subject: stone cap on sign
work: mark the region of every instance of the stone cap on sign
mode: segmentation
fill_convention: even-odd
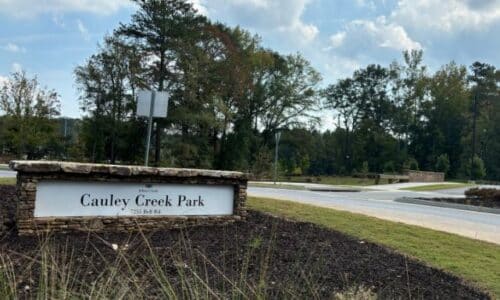
[[[51,161],[14,160],[9,163],[9,167],[14,170],[19,172],[34,173],[56,173],[79,174],[107,174],[119,176],[138,176],[142,175],[147,176],[174,177],[201,177],[222,178],[248,180],[249,174],[241,172],[197,169],[173,168],[164,168],[124,165],[100,164],[71,162]]]

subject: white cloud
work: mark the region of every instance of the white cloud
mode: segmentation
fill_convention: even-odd
[[[418,42],[411,39],[403,27],[393,22],[388,22],[385,17],[378,17],[375,21],[367,20],[354,20],[345,25],[344,29],[334,34],[330,38],[330,44],[331,48],[337,49],[345,51],[346,55],[350,54],[376,52],[384,49],[400,51],[410,49],[422,49],[422,45]]]
[[[362,8],[367,8],[371,10],[376,10],[376,5],[374,1],[372,0],[355,0],[356,5]]]
[[[195,8],[199,9],[203,13],[214,19],[230,23],[234,25],[238,24],[249,29],[254,30],[263,35],[268,34],[274,34],[278,33],[295,42],[306,43],[310,42],[315,39],[320,30],[314,25],[305,23],[302,19],[302,15],[306,7],[310,0],[234,0],[230,1],[224,0],[191,0]]]
[[[202,0],[189,0],[189,1],[198,12],[199,13],[203,15],[207,15],[208,13],[208,11],[206,7],[202,4]]]
[[[104,15],[108,15],[114,13],[122,8],[131,6],[132,2],[128,0],[48,0],[42,1],[38,0],[0,0],[0,13],[11,16],[23,18],[27,18],[46,13],[82,12]]]
[[[81,34],[85,41],[89,41],[90,39],[90,35],[88,30],[80,19],[77,19],[76,21],[78,30]]]
[[[23,69],[22,65],[16,62],[14,62],[13,64],[12,62],[11,68],[12,72],[21,72]]]
[[[294,35],[298,37],[302,43],[307,43],[315,39],[319,32],[319,29],[315,26],[311,24],[305,24],[301,22],[297,22],[290,26],[282,26],[278,27],[278,31],[291,35],[289,36],[294,36]]]
[[[54,14],[52,17],[52,19],[53,23],[57,25],[58,27],[62,28],[66,28],[66,23],[65,23],[61,14]]]
[[[338,32],[330,37],[331,46],[334,48],[339,48],[344,42],[346,36],[346,32],[344,31],[340,31],[342,32]]]
[[[12,43],[8,42],[10,43],[8,43],[2,47],[1,47],[3,50],[15,53],[24,52],[22,53],[26,52],[26,49],[24,47],[20,47],[19,45]]]
[[[410,27],[416,30],[433,32],[429,30],[444,32],[472,31],[479,31],[487,28],[492,24],[500,21],[500,0],[441,0],[437,1],[431,0],[400,0],[391,15],[391,19],[406,27]]]

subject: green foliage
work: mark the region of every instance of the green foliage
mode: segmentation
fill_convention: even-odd
[[[413,157],[409,157],[405,162],[403,166],[403,169],[412,170],[419,170],[419,168],[418,161]]]
[[[253,175],[258,178],[271,178],[273,173],[273,158],[272,153],[269,149],[263,148],[262,148],[257,154],[255,162],[253,166],[252,171]]]
[[[470,163],[469,161],[468,167],[469,173],[473,179],[481,179],[485,177],[486,175],[486,171],[483,160],[479,157],[477,155],[473,158],[472,163],[472,168]]]
[[[285,55],[264,47],[258,37],[239,27],[230,27],[213,21],[197,13],[188,0],[137,1],[137,8],[129,22],[123,23],[104,39],[97,52],[74,70],[83,117],[69,136],[61,136],[62,119],[57,122],[59,99],[55,91],[39,88],[36,79],[27,78],[24,73],[15,74],[0,91],[1,110],[6,114],[0,117],[0,155],[6,157],[55,158],[114,163],[143,163],[146,128],[146,119],[136,117],[136,96],[139,89],[152,89],[169,91],[170,99],[167,119],[156,119],[152,141],[154,146],[150,154],[157,164],[165,166],[196,167],[265,172],[263,149],[274,149],[274,133],[279,129],[283,134],[279,151],[279,163],[284,174],[321,175],[350,175],[357,169],[362,173],[399,172],[405,169],[444,170],[450,178],[470,177],[471,171],[476,178],[500,179],[500,71],[487,63],[475,62],[469,69],[451,62],[432,74],[426,68],[422,51],[404,51],[401,62],[395,62],[388,66],[367,65],[321,90],[319,86],[321,76],[301,54]],[[318,132],[320,109],[331,109],[335,125],[335,131]],[[13,95],[16,85],[23,88],[23,97],[28,101],[17,107]],[[469,166],[472,153],[479,155],[485,162]]]
[[[369,165],[367,161],[364,161],[362,164],[362,168],[360,169],[360,173],[364,175],[368,174],[369,172]]]
[[[60,113],[60,104],[59,95],[53,90],[41,87],[36,77],[29,78],[24,71],[21,71],[12,73],[6,82],[0,89],[0,110],[6,114],[2,118],[0,136],[3,141],[3,147],[9,149],[20,158],[35,159],[46,158],[55,156],[61,145],[61,137],[59,134],[58,123],[55,119]]]
[[[443,154],[439,155],[436,161],[435,170],[438,172],[442,172],[446,174],[447,174],[450,168],[450,163],[449,158],[447,154]]]
[[[396,173],[396,169],[395,165],[393,161],[389,161],[385,163],[383,169],[384,173],[388,173],[391,174]]]

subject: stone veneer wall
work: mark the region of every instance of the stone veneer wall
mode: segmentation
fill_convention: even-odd
[[[444,182],[445,177],[444,173],[438,172],[418,171],[411,170],[407,172],[409,177],[409,182]]]
[[[9,166],[18,172],[17,179],[17,192],[18,200],[17,204],[16,223],[19,234],[32,234],[36,232],[48,232],[52,230],[63,231],[79,230],[100,232],[105,231],[123,231],[152,230],[183,227],[197,225],[210,225],[217,224],[222,225],[245,219],[247,215],[245,204],[248,174],[236,172],[189,169],[163,168],[157,168],[134,166],[127,166],[40,161],[12,161]],[[232,216],[140,216],[100,217],[66,217],[34,218],[34,212],[37,183],[42,180],[48,180],[102,182],[166,183],[187,184],[234,185],[234,211]]]

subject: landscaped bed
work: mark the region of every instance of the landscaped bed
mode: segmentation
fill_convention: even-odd
[[[489,298],[486,294],[465,283],[459,278],[373,243],[351,237],[313,224],[282,219],[251,210],[247,221],[221,227],[197,227],[186,229],[133,234],[123,233],[94,234],[90,233],[54,234],[50,236],[20,237],[13,232],[4,235],[0,241],[1,264],[0,275],[0,295],[7,296],[11,293],[18,297],[40,295],[50,298],[76,297],[109,298],[171,297],[186,298],[323,298],[334,297],[336,293],[348,290],[354,293],[359,289],[366,294],[374,293],[383,298],[413,298],[474,299]],[[2,204],[14,202],[14,186],[0,186],[0,199]]]
[[[500,189],[471,188],[465,192],[465,198],[446,198],[442,197],[438,198],[416,198],[414,199],[421,200],[439,202],[467,205],[492,208],[500,208]]]
[[[471,198],[416,198],[414,199],[429,201],[440,202],[457,204],[468,205],[483,207],[494,208],[499,208],[500,210],[500,202],[496,202],[488,200],[477,199]]]

